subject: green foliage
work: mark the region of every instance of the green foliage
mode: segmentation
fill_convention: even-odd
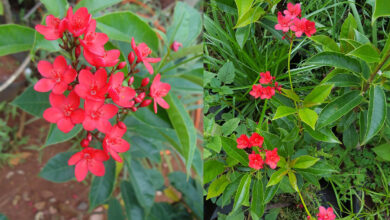
[[[66,182],[74,178],[74,166],[70,166],[68,165],[68,161],[70,158],[74,153],[75,152],[61,152],[63,153],[59,153],[50,159],[42,169],[38,176],[40,176],[45,179],[54,182]]]

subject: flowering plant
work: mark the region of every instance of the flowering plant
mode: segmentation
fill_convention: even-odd
[[[198,192],[202,173],[202,163],[199,149],[197,147],[197,133],[187,108],[191,103],[198,104],[201,92],[201,46],[196,44],[201,30],[202,22],[200,14],[197,10],[184,3],[177,3],[173,15],[168,15],[167,31],[154,29],[136,15],[129,11],[107,13],[103,14],[100,10],[116,4],[115,0],[104,1],[104,4],[89,0],[84,0],[75,5],[70,5],[65,1],[42,1],[49,13],[34,30],[18,25],[3,25],[0,29],[8,29],[14,32],[25,30],[31,44],[8,53],[30,50],[32,57],[38,53],[44,58],[37,61],[36,67],[40,75],[37,81],[14,100],[13,104],[37,117],[42,117],[52,124],[42,148],[70,140],[75,143],[67,152],[60,153],[50,159],[40,172],[40,176],[52,182],[64,182],[74,179],[91,183],[89,211],[103,204],[109,204],[109,209],[121,210],[121,204],[125,206],[128,217],[133,216],[133,210],[137,209],[141,219],[147,219],[161,215],[160,209],[166,210],[163,216],[190,217],[200,219],[202,215],[200,191],[196,196],[190,195],[194,191]],[[172,200],[174,205],[154,202],[157,190]],[[184,163],[186,173],[174,171],[171,162],[176,159]],[[169,164],[169,172],[163,171],[162,164]],[[189,97],[193,100],[184,104],[181,100]],[[120,183],[120,194],[117,194],[116,183]],[[163,173],[169,180],[169,184],[165,185]],[[89,171],[93,176],[90,182]]]

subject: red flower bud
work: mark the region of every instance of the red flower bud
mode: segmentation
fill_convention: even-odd
[[[135,100],[134,101],[137,103],[143,102],[141,101],[143,100],[137,97],[133,99]]]
[[[131,107],[131,111],[135,112],[139,109],[137,107]]]
[[[133,63],[135,59],[135,55],[134,52],[130,52],[128,55],[128,60],[130,64],[134,64]]]
[[[135,103],[134,99],[133,101],[132,99],[129,103],[129,107],[133,107]]]
[[[143,100],[143,102],[138,106],[141,107],[146,107],[152,103],[152,100],[150,99],[145,99],[147,100]]]
[[[75,50],[75,55],[76,59],[78,59],[81,53],[81,49],[80,45],[76,47]]]
[[[73,90],[73,86],[72,85],[68,85],[67,90],[72,91]]]
[[[120,120],[117,124],[119,128],[124,129],[126,129],[126,125],[122,122]]]
[[[141,83],[141,86],[144,87],[148,85],[150,80],[149,78],[144,78]]]
[[[87,140],[90,141],[92,140],[92,134],[88,132],[87,136]]]
[[[117,69],[121,69],[125,67],[127,63],[125,62],[120,62],[117,68]]]
[[[145,92],[141,92],[143,93],[140,93],[137,97],[141,99],[142,101],[144,99],[146,95]]]
[[[129,78],[128,84],[129,86],[132,85],[134,81],[134,77],[133,76]]]
[[[87,139],[83,139],[80,143],[83,148],[84,146],[84,148],[89,146],[89,141]]]

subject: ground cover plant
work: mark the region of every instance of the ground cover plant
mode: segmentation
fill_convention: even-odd
[[[42,117],[52,124],[44,144],[38,150],[71,140],[75,143],[68,151],[57,154],[44,165],[39,176],[49,181],[61,183],[75,179],[80,182],[85,180],[90,185],[89,198],[89,212],[102,205],[108,205],[108,219],[202,219],[201,180],[203,170],[201,156],[197,143],[201,136],[194,126],[188,111],[199,107],[201,97],[202,73],[202,64],[201,60],[202,48],[198,41],[202,26],[200,11],[182,2],[177,2],[173,10],[172,17],[166,21],[166,28],[155,29],[150,26],[147,19],[139,17],[131,11],[120,11],[106,13],[105,9],[120,2],[116,0],[103,1],[83,0],[75,4],[66,0],[54,1],[41,0],[47,11],[42,19],[42,23],[32,28],[15,24],[0,25],[0,54],[5,55],[19,52],[28,51],[36,65],[39,76],[12,104],[36,117]],[[174,202],[155,202],[156,191],[162,192]],[[184,164],[182,171],[173,171],[171,161],[175,159],[179,167]],[[162,159],[169,162],[169,172],[163,175]]]
[[[263,0],[247,1],[236,0],[227,1],[211,0],[204,15],[205,69],[204,79],[205,119],[204,133],[205,143],[204,194],[206,203],[217,207],[206,215],[209,219],[389,219],[388,183],[390,174],[388,167],[390,148],[387,136],[389,128],[388,105],[389,86],[390,54],[389,24],[390,6],[384,1],[295,1]]]

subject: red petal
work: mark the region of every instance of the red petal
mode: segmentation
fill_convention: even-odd
[[[74,124],[78,124],[83,122],[84,121],[85,113],[84,115],[84,110],[82,109],[77,109],[72,113],[71,118],[71,119]]]
[[[123,139],[122,138],[120,145],[115,145],[110,148],[114,149],[117,152],[125,152],[129,150],[130,148],[130,144],[126,141]]]
[[[64,82],[60,82],[60,83],[55,84],[53,88],[53,91],[51,91],[55,94],[59,94],[59,95],[64,93],[67,89],[68,88],[68,84]]]
[[[88,164],[86,160],[82,160],[78,162],[75,167],[75,175],[76,179],[80,182],[84,180],[88,172]]]
[[[77,84],[79,85],[76,85],[74,90],[77,94],[80,97],[86,99],[84,98],[88,97],[89,93],[89,89],[88,86],[81,84]]]
[[[110,77],[109,83],[111,87],[115,88],[122,85],[124,79],[124,75],[123,72],[119,72],[115,74]]]
[[[80,104],[80,98],[75,91],[71,91],[68,96],[67,99],[67,104],[71,105],[74,108],[78,108]]]
[[[116,137],[121,137],[125,134],[127,129],[125,128],[120,128],[117,123],[111,130],[109,134],[111,135],[109,136]]]
[[[94,130],[96,127],[96,121],[91,119],[91,118],[86,116],[83,122],[83,126],[85,130],[90,131]]]
[[[152,74],[154,73],[153,66],[152,68],[151,64],[144,60],[143,62],[145,66],[145,67],[151,75]]]
[[[162,108],[167,109],[169,108],[169,104],[162,98],[156,98],[157,103],[162,107]]]
[[[79,82],[82,84],[84,84],[89,85],[94,79],[94,75],[88,70],[83,69],[83,70],[80,71],[78,78],[79,78]]]
[[[118,161],[119,162],[123,162],[123,161],[119,155],[118,154],[118,153],[111,149],[109,152],[114,160]]]
[[[51,88],[52,90],[55,84],[55,81],[51,79],[43,78],[39,80],[34,86],[34,90],[38,91],[39,92],[47,92],[51,90]]]
[[[74,125],[69,118],[64,118],[60,119],[57,123],[57,125],[58,129],[65,133],[67,133],[71,131],[73,129]]]
[[[52,76],[51,72],[53,68],[52,64],[50,62],[43,60],[41,62],[40,60],[37,66],[38,70],[42,76],[43,76],[47,78],[51,78]]]
[[[102,118],[109,119],[110,119],[115,116],[118,111],[118,107],[114,106],[116,105],[110,104],[106,104],[102,106],[101,109],[103,113],[103,114]]]
[[[146,61],[150,63],[156,63],[161,61],[161,58],[153,58],[149,57],[151,58],[144,58],[144,61]]]
[[[88,164],[88,170],[92,173],[97,176],[104,176],[105,172],[105,168],[103,162],[96,160],[90,160]]]
[[[63,114],[58,108],[54,108],[53,107],[46,109],[43,114],[43,118],[49,122],[53,123],[57,123],[62,117],[63,119]]]
[[[49,98],[50,104],[54,107],[62,109],[62,108],[66,101],[66,99],[65,95],[61,94],[60,95],[52,93],[50,93]]]
[[[154,98],[154,109],[156,115],[157,113],[157,105],[156,98]]]
[[[74,165],[80,161],[83,157],[83,153],[82,152],[78,152],[73,155],[71,157],[68,161],[68,165]]]
[[[68,70],[64,73],[63,77],[65,82],[69,84],[69,83],[73,82],[76,78],[77,74],[76,70],[75,70],[72,68]]]
[[[110,130],[109,129],[111,126],[110,122],[106,119],[99,119],[101,120],[97,121],[97,128],[100,132],[104,133],[106,133]]]
[[[64,70],[68,68],[67,62],[65,58],[63,56],[60,56],[56,57],[56,58],[53,64],[54,69],[63,71]]]
[[[104,151],[100,150],[96,150],[93,155],[93,158],[98,161],[105,161],[109,159],[109,157]]]
[[[104,68],[100,68],[95,74],[94,78],[96,82],[98,87],[100,88],[104,87],[107,82],[107,73],[105,69]]]

